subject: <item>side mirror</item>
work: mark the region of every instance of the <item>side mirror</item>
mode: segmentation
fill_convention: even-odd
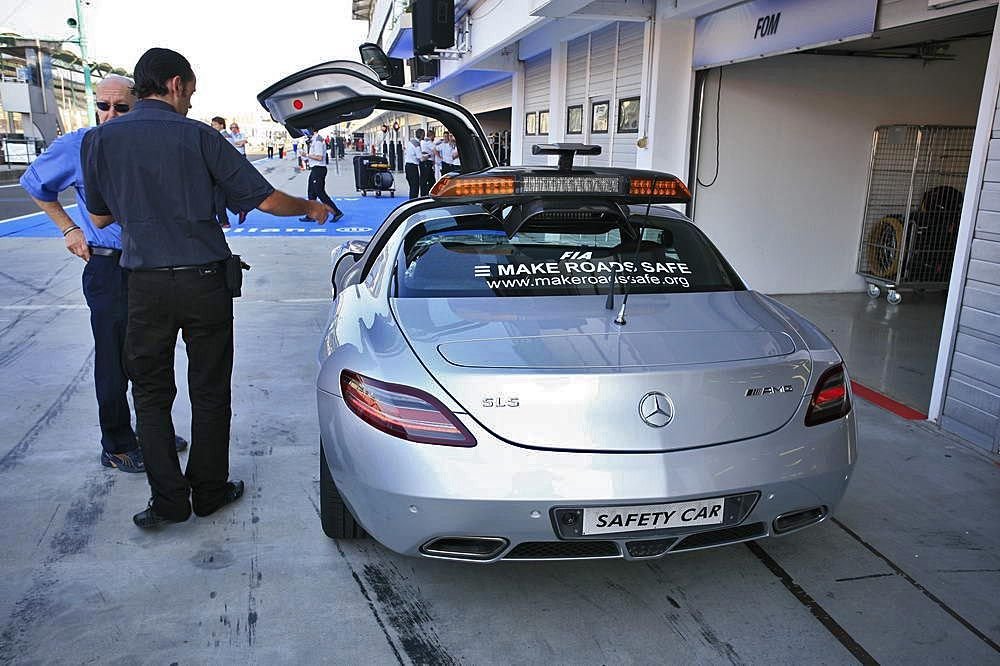
[[[343,281],[349,271],[365,253],[368,245],[367,241],[352,240],[341,244],[331,252],[331,299],[336,298],[343,285]]]
[[[379,45],[372,43],[362,43],[359,48],[362,63],[372,69],[376,74],[380,80],[385,81],[389,79],[393,76],[393,67],[388,57]]]

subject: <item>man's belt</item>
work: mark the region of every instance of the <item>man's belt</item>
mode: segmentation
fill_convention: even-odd
[[[193,270],[200,270],[211,271],[221,269],[223,264],[222,260],[205,264],[197,265],[185,265],[164,267],[133,269],[134,271],[139,272],[149,271],[162,272],[188,271]]]
[[[117,258],[121,256],[122,252],[120,249],[110,248],[99,246],[89,245],[90,254],[98,256],[112,257]]]

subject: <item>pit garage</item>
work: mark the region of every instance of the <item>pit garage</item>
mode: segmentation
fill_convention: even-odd
[[[501,81],[465,92],[457,99],[460,103],[476,115],[491,145],[501,164],[510,164],[510,147],[512,88],[512,78],[508,77]]]
[[[753,288],[776,295],[819,325],[845,354],[854,379],[909,417],[922,419],[930,403],[959,220],[997,8],[958,9],[942,18],[932,3],[844,2],[820,11],[816,3],[805,2],[799,8],[820,12],[812,17],[795,16],[796,3],[751,3],[697,18],[694,41],[695,82],[691,182],[695,197],[694,220],[712,237]],[[745,51],[725,37],[728,20],[748,22],[747,7],[760,13]],[[768,39],[782,38],[781,31],[800,31],[796,42],[780,53],[749,55]],[[811,29],[838,21],[844,24],[842,38],[811,37],[828,43],[809,43]],[[866,19],[876,27],[869,37],[851,38],[850,20]],[[772,13],[763,12],[767,5],[782,6]]]

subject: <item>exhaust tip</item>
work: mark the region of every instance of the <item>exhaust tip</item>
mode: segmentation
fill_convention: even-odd
[[[490,537],[440,537],[429,542],[420,548],[420,552],[428,556],[483,561],[492,559],[499,555],[508,545],[508,541],[504,538]]]
[[[780,534],[790,532],[819,522],[827,516],[827,508],[822,506],[786,513],[781,515],[776,518],[773,523],[773,530],[775,534]]]

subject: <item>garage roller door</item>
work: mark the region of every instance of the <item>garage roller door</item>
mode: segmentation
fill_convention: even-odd
[[[633,22],[620,22],[568,42],[567,54],[566,106],[582,106],[582,133],[567,134],[567,140],[576,140],[601,146],[602,155],[580,160],[583,164],[635,167],[638,132],[617,133],[618,100],[640,96],[643,66],[645,59],[645,24]],[[603,103],[608,105],[607,132],[593,132],[593,105]]]
[[[616,92],[610,112],[612,117],[610,130],[613,134],[613,148],[610,158],[613,166],[635,168],[637,150],[636,141],[639,136],[637,132],[617,134],[617,124],[618,100],[640,96],[641,87],[642,67],[644,60],[644,26],[640,23],[621,23],[619,35],[618,66],[615,84]]]
[[[614,105],[613,98],[618,26],[614,24],[591,34],[590,66],[589,87],[588,91],[589,103],[584,110],[585,131],[591,131],[587,143],[601,146],[601,155],[589,158],[589,165],[606,166],[610,164],[609,159],[610,133],[613,129],[611,110]],[[592,109],[594,104],[609,103],[608,133],[592,132]]]
[[[512,107],[512,82],[509,78],[503,81],[471,91],[461,95],[459,102],[473,113],[477,114]]]
[[[542,55],[525,62],[524,88],[524,105],[525,113],[534,113],[536,120],[536,135],[525,135],[522,151],[522,164],[531,165],[542,165],[547,164],[547,159],[543,156],[532,156],[531,151],[532,145],[536,143],[544,143],[548,141],[548,135],[537,135],[537,112],[549,109],[550,75],[550,51]],[[527,126],[523,131],[527,132]]]

